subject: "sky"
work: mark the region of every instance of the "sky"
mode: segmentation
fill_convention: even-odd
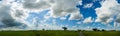
[[[77,29],[84,30],[92,30],[94,28],[109,30],[120,30],[120,0],[0,0],[0,30],[43,30],[41,29],[50,30],[63,30],[62,27],[67,27],[69,31],[70,30],[79,30]]]

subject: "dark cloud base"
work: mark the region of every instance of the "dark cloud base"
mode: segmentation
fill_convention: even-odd
[[[24,28],[28,26],[23,23],[19,22],[18,22],[13,19],[3,19],[1,22],[4,24],[0,26],[2,28],[15,27],[20,28]]]

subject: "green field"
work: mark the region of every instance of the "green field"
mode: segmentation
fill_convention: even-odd
[[[85,31],[83,32],[84,36],[120,36],[120,32],[118,31]]]
[[[80,32],[79,34],[79,31],[62,31],[58,30],[60,31],[56,30],[53,31],[51,30],[47,31],[0,31],[0,36],[79,36]],[[83,35],[86,36],[120,36],[120,32],[118,31],[82,31]]]
[[[50,31],[2,31],[0,32],[0,36],[79,36],[79,32],[71,31],[54,31],[56,30],[52,31],[48,30]]]

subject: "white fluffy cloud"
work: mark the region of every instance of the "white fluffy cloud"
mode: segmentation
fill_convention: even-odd
[[[66,17],[62,17],[59,19],[64,20],[66,19]]]
[[[14,0],[2,0],[3,5],[4,4],[8,4],[7,5],[12,3]]]
[[[69,20],[78,20],[82,19],[83,16],[79,13],[81,12],[77,12],[75,13],[71,13]]]
[[[86,18],[83,22],[84,23],[89,23],[93,22],[92,18],[90,17]]]
[[[120,23],[120,14],[119,14],[116,19],[116,22],[119,23]]]
[[[84,8],[89,8],[93,6],[93,3],[89,3],[89,4],[84,5]]]
[[[60,1],[56,0],[53,0],[54,2],[51,6],[50,10],[51,8],[51,16],[55,18],[60,17],[66,16],[70,14],[70,16],[71,14],[70,19],[77,19],[81,18],[81,16],[79,12],[79,9],[75,6],[79,3],[77,2],[81,0],[58,0]],[[75,17],[75,18],[72,17],[76,16]],[[79,13],[77,14],[74,13]]]
[[[22,4],[24,6],[22,7],[31,11],[33,10],[34,11],[35,10],[40,11],[40,10],[49,8],[50,10],[50,16],[54,18],[62,17],[66,16],[70,14],[71,16],[70,15],[70,20],[75,20],[73,19],[77,20],[75,19],[80,19],[82,15],[79,13],[79,8],[78,8],[75,6],[81,2],[78,2],[82,0],[24,0]],[[76,13],[78,14],[75,14]],[[74,16],[75,16],[75,17],[74,18]]]
[[[78,24],[82,24],[82,22],[75,22]]]
[[[95,9],[98,17],[97,18],[96,22],[101,22],[105,24],[107,24],[111,21],[112,21],[114,16],[117,15],[117,17],[118,17],[120,16],[116,14],[120,14],[120,9],[119,11],[120,4],[118,4],[116,0],[106,0],[103,2],[101,2],[102,7],[98,8]],[[116,22],[118,19],[120,18],[117,18]]]

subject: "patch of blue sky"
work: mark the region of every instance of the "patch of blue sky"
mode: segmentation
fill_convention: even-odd
[[[94,0],[82,0],[83,2],[82,3],[83,5],[77,5],[78,8],[80,8],[80,12],[84,17],[85,18],[92,17],[92,19],[96,19],[97,16],[96,13],[95,9],[99,7],[101,7],[100,1],[102,0],[95,1],[94,3]],[[92,7],[88,8],[84,8],[84,5],[89,4],[89,3],[93,3]]]
[[[116,0],[118,1],[119,4],[120,2],[120,0]]]
[[[80,9],[80,13],[84,16],[82,17],[85,19],[89,17],[93,17],[91,18],[95,20],[97,16],[95,9],[101,7],[101,6],[100,2],[103,0],[96,0],[98,1],[90,0],[82,0],[83,2],[82,3],[83,5],[78,5],[76,6]],[[100,26],[96,26],[101,23],[91,22],[93,23],[82,23],[83,26],[87,27],[88,26],[96,28],[95,27],[95,26],[98,27]],[[93,3],[92,7],[88,8],[84,8],[84,5],[89,4],[89,3]],[[83,20],[82,19],[82,21],[83,21]],[[81,24],[80,23],[80,25],[81,25]],[[94,24],[96,25],[93,25]],[[101,26],[102,28],[102,25]]]
[[[42,20],[44,20],[44,15],[50,10],[43,10],[45,11],[41,11],[40,13],[33,13],[35,12],[29,13],[28,19],[27,17],[26,21],[33,23],[32,22],[35,17],[39,18],[37,19],[41,21]]]
[[[73,26],[75,25],[75,21],[71,21],[67,19],[69,18],[71,16],[69,15],[65,17],[66,19],[64,20],[59,19],[61,18],[57,18],[55,19],[58,24],[66,25]]]
[[[113,18],[113,20],[109,23],[112,27],[116,27],[114,25],[117,15],[116,14]]]
[[[116,30],[120,30],[120,26],[119,28],[118,26]]]
[[[59,25],[67,26],[66,25],[68,26],[66,27],[78,26],[80,26],[80,24],[75,23],[79,21],[77,20],[69,20],[70,15],[64,17],[67,19],[63,20],[59,19],[61,18],[56,18],[52,20],[56,20],[56,24]]]

